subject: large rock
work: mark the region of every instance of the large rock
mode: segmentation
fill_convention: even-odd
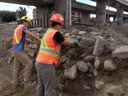
[[[82,35],[86,33],[85,31],[79,31],[79,33],[78,34]]]
[[[61,58],[61,63],[65,63],[68,59],[69,58],[65,55],[64,54]]]
[[[106,60],[104,63],[104,68],[109,71],[112,71],[116,69],[116,66],[115,66],[113,61],[111,60]]]
[[[92,88],[91,87],[85,84],[82,86],[86,89],[84,90],[88,90]]]
[[[98,60],[97,59],[94,63],[95,70],[96,69],[98,69],[100,65],[100,61]]]
[[[100,80],[96,80],[95,83],[96,90],[97,89],[102,89],[104,85],[104,82]]]
[[[89,69],[89,68],[85,62],[83,61],[78,61],[80,62],[76,62],[78,63],[76,64],[79,70],[83,72],[87,72]]]
[[[91,52],[91,54],[94,48],[94,43],[95,43],[94,39],[82,37],[80,43],[79,41],[78,46],[81,48],[79,49],[83,49],[80,51],[84,51],[85,50],[87,52]]]
[[[100,35],[100,33],[94,32],[90,32],[90,33],[92,36],[92,37],[96,38],[95,37]]]
[[[64,36],[67,38],[69,35],[70,37],[70,33],[66,33]]]
[[[98,72],[94,67],[93,71],[93,75],[96,76],[98,75]]]
[[[84,60],[87,61],[91,61],[96,57],[92,55],[89,55],[85,57]]]
[[[77,35],[79,33],[78,30],[73,30],[71,33],[71,35]]]
[[[104,48],[105,42],[104,38],[100,36],[97,36],[97,37],[94,48],[93,52],[93,56],[94,55],[98,56],[99,55],[103,52]]]
[[[119,48],[115,49],[112,53],[112,57],[117,57],[121,59],[123,59],[128,58],[128,46],[120,46]]]
[[[122,89],[122,86],[116,86],[118,85],[114,86],[115,85],[111,86],[107,92],[108,95],[112,94],[110,95],[114,96],[124,96],[124,93]]]
[[[76,78],[78,74],[77,70],[77,66],[75,65],[74,64],[71,68],[67,69],[65,69],[64,74],[65,78],[70,79],[72,80]]]

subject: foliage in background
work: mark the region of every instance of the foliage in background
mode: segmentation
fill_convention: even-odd
[[[90,20],[92,21],[96,21],[96,17],[91,17]]]
[[[0,17],[2,20],[2,22],[9,22],[16,21],[16,12],[7,11],[3,10],[4,11],[0,11]]]
[[[16,10],[16,18],[19,19],[23,16],[26,16],[27,12],[26,8],[20,7],[18,7],[20,8]]]

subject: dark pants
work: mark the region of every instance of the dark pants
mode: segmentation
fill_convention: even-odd
[[[56,96],[55,88],[56,84],[55,75],[55,68],[54,64],[47,64],[36,62],[36,67],[38,78],[38,83],[37,92],[37,96]]]

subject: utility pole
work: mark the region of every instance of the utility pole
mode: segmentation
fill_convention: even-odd
[[[107,23],[109,23],[109,0],[108,1],[108,12],[107,19]]]
[[[72,7],[71,6],[72,0],[67,0],[66,3],[67,7],[66,5],[66,15],[67,21],[65,23],[67,29],[68,29],[71,21],[71,9]]]
[[[70,26],[71,22],[72,10],[71,3],[72,5],[72,0],[69,0],[69,24]]]
[[[117,10],[116,21],[118,21],[118,2],[117,5]]]

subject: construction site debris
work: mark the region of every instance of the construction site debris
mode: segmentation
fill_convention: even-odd
[[[128,55],[128,42],[126,28],[128,26],[117,26],[118,28],[115,26],[108,27],[104,26],[88,27],[78,27],[81,25],[68,29],[61,29],[62,33],[65,37],[75,38],[78,36],[82,36],[82,37],[79,43],[68,47],[62,46],[61,59],[61,65],[57,67],[56,68],[56,77],[57,77],[56,81],[57,89],[56,87],[57,95],[58,96],[73,96],[71,95],[80,96],[111,96],[109,95],[116,96],[127,96],[128,94],[127,89],[128,91],[128,59],[127,61]],[[32,88],[24,90],[22,83],[24,74],[22,70],[20,76],[21,86],[14,91],[12,88],[11,79],[12,81],[12,72],[14,60],[13,56],[11,54],[11,47],[12,37],[8,38],[9,37],[5,38],[0,38],[0,72],[0,96],[35,96],[36,92],[36,86]],[[29,44],[28,44],[26,52],[30,59],[32,60],[33,64],[35,64],[35,60],[38,53],[39,47],[39,45]],[[29,30],[41,38],[44,34],[46,30],[47,29],[41,28],[34,28]],[[32,81],[37,81],[37,75],[35,69],[33,66]],[[3,30],[7,27],[6,26],[2,26]],[[29,39],[33,39],[31,38],[29,37]]]

